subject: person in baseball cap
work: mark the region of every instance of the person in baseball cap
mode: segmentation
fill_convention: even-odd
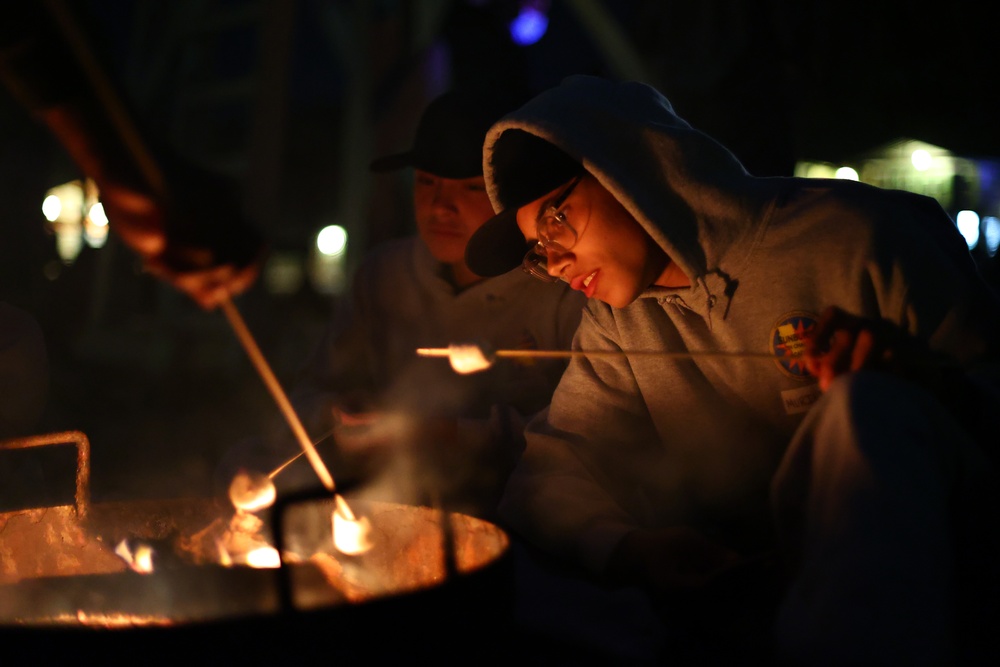
[[[483,90],[462,88],[449,90],[431,101],[420,117],[411,149],[373,159],[369,167],[372,171],[382,173],[411,167],[443,178],[460,179],[483,176],[482,147],[486,133],[493,123],[513,108],[513,101],[508,101],[504,95]]]
[[[445,277],[462,289],[479,281],[484,277],[472,272],[465,263],[464,252],[469,238],[494,212],[485,189],[482,146],[488,129],[506,113],[514,109],[521,100],[515,94],[490,90],[484,87],[453,88],[431,101],[420,118],[412,145],[409,149],[377,158],[370,163],[371,171],[381,173],[410,168],[414,169],[413,204],[419,236],[435,259],[442,264]]]
[[[553,144],[526,132],[508,130],[502,142],[497,142],[492,152],[491,163],[494,173],[503,174],[508,178],[494,180],[495,198],[502,208],[498,213],[482,224],[470,239],[466,249],[465,260],[472,271],[481,276],[498,276],[522,265],[526,253],[532,244],[527,243],[516,221],[518,209],[570,182],[584,172],[581,162]]]
[[[467,239],[495,213],[485,188],[482,149],[488,129],[521,101],[515,94],[480,87],[455,87],[429,102],[421,115],[411,144],[372,160],[369,168],[376,173],[403,171],[412,176],[413,216],[417,232],[385,241],[368,251],[353,276],[349,293],[339,298],[319,345],[305,364],[291,397],[309,432],[334,434],[317,448],[337,473],[338,483],[383,499],[420,505],[430,496],[456,510],[485,517],[492,513],[501,488],[520,448],[524,422],[547,404],[567,362],[563,359],[546,359],[528,364],[501,364],[475,376],[459,375],[444,360],[420,358],[416,349],[474,340],[495,349],[568,349],[586,300],[564,284],[546,285],[517,270],[493,277],[478,276],[463,261]],[[260,470],[273,469],[293,455],[297,445],[277,423],[279,434],[263,443],[250,462],[246,450],[230,458],[235,464]],[[278,491],[285,494],[316,482],[311,466],[300,460],[281,473]]]

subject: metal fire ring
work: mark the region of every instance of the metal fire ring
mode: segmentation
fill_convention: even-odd
[[[4,440],[0,440],[0,450],[12,450],[66,444],[75,444],[77,448],[77,460],[75,482],[75,508],[78,520],[82,521],[87,517],[90,507],[90,472],[91,468],[89,439],[83,432],[74,430],[35,435]]]

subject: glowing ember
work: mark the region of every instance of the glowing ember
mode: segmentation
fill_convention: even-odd
[[[175,623],[167,616],[143,615],[136,615],[117,613],[92,613],[82,610],[78,610],[75,615],[65,614],[59,614],[43,620],[43,623],[58,625],[72,625],[76,624],[101,628],[156,626],[169,626]],[[28,623],[22,621],[23,625]]]
[[[269,546],[269,541],[264,529],[264,523],[258,516],[238,510],[230,519],[217,519],[200,531],[178,541],[178,547],[187,558],[198,564],[217,563],[227,566],[244,562],[246,554],[261,546]]]
[[[333,544],[337,550],[347,555],[360,555],[370,550],[373,546],[370,538],[371,524],[366,516],[359,519],[355,516],[341,496],[335,496],[336,507],[332,515]]]

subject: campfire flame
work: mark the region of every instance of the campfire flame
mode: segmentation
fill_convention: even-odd
[[[139,542],[133,550],[126,540],[122,540],[115,548],[115,553],[123,559],[129,566],[134,571],[145,574],[153,573],[153,549],[147,544]]]
[[[247,565],[256,568],[276,568],[281,567],[281,557],[278,551],[274,547],[268,546],[262,546],[254,549],[247,553],[245,557]]]

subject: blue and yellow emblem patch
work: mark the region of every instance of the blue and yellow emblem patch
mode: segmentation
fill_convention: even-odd
[[[784,315],[775,325],[772,329],[770,337],[770,350],[774,354],[777,365],[788,375],[798,378],[806,378],[810,376],[801,357],[805,350],[806,340],[813,332],[817,324],[817,318],[815,314],[795,311]]]

